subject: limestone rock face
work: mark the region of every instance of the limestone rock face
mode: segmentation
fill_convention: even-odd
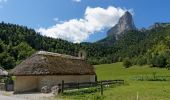
[[[119,19],[118,23],[107,32],[107,35],[110,36],[114,35],[118,35],[130,30],[136,30],[136,27],[135,27],[133,19],[131,14],[127,11],[126,11],[124,15]]]

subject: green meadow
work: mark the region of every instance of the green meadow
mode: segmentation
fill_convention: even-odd
[[[123,85],[109,87],[105,87],[103,96],[101,96],[99,90],[96,90],[98,92],[86,93],[79,93],[82,91],[80,90],[72,94],[67,95],[69,94],[58,96],[60,97],[67,100],[170,100],[170,77],[169,79],[170,74],[170,70],[157,68],[151,68],[148,66],[133,66],[129,68],[124,68],[121,62],[117,63],[111,64],[108,64],[96,65],[95,68],[98,78],[98,80],[108,80],[121,79],[125,80],[125,84]],[[158,77],[156,76],[161,76],[161,78],[157,79]],[[93,91],[96,89],[91,89],[91,91]]]

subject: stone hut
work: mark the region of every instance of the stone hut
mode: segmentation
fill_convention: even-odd
[[[59,84],[61,84],[62,80],[67,83],[68,82],[94,82],[95,80],[95,72],[93,66],[89,64],[84,60],[78,57],[74,57],[69,55],[65,55],[56,53],[41,51],[39,51],[28,58],[14,68],[9,74],[15,76],[14,85],[14,91],[15,93],[26,92],[33,92],[40,91],[42,87],[47,86],[50,88]]]

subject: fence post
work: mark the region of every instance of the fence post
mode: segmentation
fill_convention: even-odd
[[[95,75],[95,82],[97,82],[97,75]]]
[[[62,80],[61,89],[61,93],[65,92],[64,91],[64,80]]]
[[[103,85],[102,80],[100,84],[101,86],[101,95],[103,95]]]
[[[137,96],[136,100],[139,100],[138,92],[137,91]]]
[[[77,84],[77,88],[79,89],[79,81]]]

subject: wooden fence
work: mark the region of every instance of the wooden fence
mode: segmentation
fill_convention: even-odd
[[[83,88],[87,88],[100,86],[100,91],[102,96],[103,94],[103,86],[106,86],[114,84],[124,84],[124,80],[104,80],[100,81],[92,82],[87,82],[77,83],[79,82],[75,83],[76,82],[68,83],[64,83],[64,82],[63,80],[61,85],[60,83],[61,89],[61,93],[65,92],[63,91],[65,90],[78,89]]]

